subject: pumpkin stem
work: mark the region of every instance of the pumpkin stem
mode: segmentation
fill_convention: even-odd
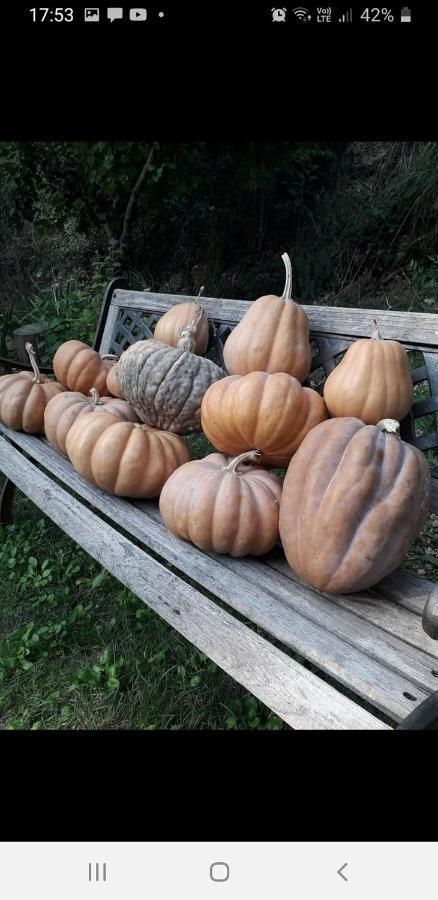
[[[377,321],[374,318],[373,323],[373,329],[371,337],[374,340],[381,340],[382,338],[381,334],[378,327]]]
[[[236,457],[230,461],[227,465],[223,467],[222,471],[231,472],[235,472],[238,466],[245,461],[250,462],[254,462],[258,460],[261,455],[260,451],[256,450],[252,450],[241,454]]]
[[[91,396],[91,402],[93,406],[100,405],[104,405],[102,400],[100,398],[98,391],[93,387],[92,387],[89,392]]]
[[[286,271],[286,277],[284,290],[282,296],[283,299],[292,299],[292,267],[290,258],[287,253],[283,253],[281,257],[284,263]]]
[[[37,384],[41,384],[42,382],[41,374],[38,367],[36,360],[36,354],[31,343],[26,341],[25,347],[34,373],[34,378],[32,383]]]
[[[105,354],[101,356],[102,361],[103,360],[113,360],[116,362],[117,362],[119,358],[117,355],[113,354]]]
[[[386,418],[379,421],[375,426],[384,433],[389,434],[393,434],[400,439],[400,423],[396,420],[390,418]]]
[[[200,297],[204,294],[205,288],[205,286],[201,286],[198,295],[198,297]]]
[[[200,304],[195,304],[198,308],[198,312],[195,318],[186,326],[178,331],[180,336],[177,344],[177,348],[194,352],[196,345],[196,335],[198,327],[204,313],[204,312]]]

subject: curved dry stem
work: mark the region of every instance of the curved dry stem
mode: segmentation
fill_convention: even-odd
[[[256,450],[252,450],[246,452],[239,455],[233,459],[225,466],[223,466],[222,471],[227,472],[235,472],[237,468],[241,463],[246,462],[255,462],[259,459],[261,455],[260,451]]]
[[[113,354],[105,354],[101,356],[102,361],[107,360],[112,360],[116,362],[117,362],[119,358],[117,355]]]
[[[287,253],[283,253],[281,257],[284,263],[286,271],[286,275],[285,286],[282,296],[283,299],[292,299],[292,267],[290,258]]]
[[[41,384],[42,382],[41,374],[38,367],[36,360],[36,354],[31,343],[26,341],[25,347],[34,373],[34,378],[32,383],[37,384]]]
[[[196,336],[199,324],[204,314],[204,312],[200,304],[196,304],[198,307],[198,312],[195,318],[187,325],[179,330],[179,334],[180,336],[177,345],[177,349],[189,350],[190,352],[194,352],[196,345]]]
[[[90,402],[95,406],[100,405],[104,405],[96,388],[92,387],[89,392],[91,396],[91,400]]]
[[[382,340],[382,337],[378,327],[377,321],[374,318],[373,323],[373,329],[371,337],[374,340]]]

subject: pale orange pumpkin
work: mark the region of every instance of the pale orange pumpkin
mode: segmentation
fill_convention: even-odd
[[[160,318],[155,327],[153,338],[176,348],[180,339],[187,329],[193,337],[194,345],[193,352],[197,355],[205,356],[209,338],[209,326],[208,317],[198,302],[187,302],[174,305]],[[200,288],[199,297],[204,289]]]
[[[272,466],[286,467],[305,436],[313,427],[328,417],[325,403],[319,394],[311,388],[303,387],[297,379],[285,373],[268,374],[264,372],[254,372],[244,376],[229,376],[213,384],[204,395],[201,408],[201,418],[202,428],[207,437],[218,450],[232,456],[251,449],[259,450],[262,454],[261,461]]]
[[[329,375],[324,386],[324,398],[330,414],[337,417],[353,416],[359,418],[367,424],[375,424],[385,418],[392,418],[400,422],[408,413],[413,401],[413,383],[410,373],[407,354],[403,346],[395,340],[382,340],[375,320],[372,338],[356,340],[347,350],[342,360]]]
[[[44,415],[44,427],[46,436],[50,444],[61,453],[67,454],[66,443],[68,431],[79,416],[104,412],[116,417],[121,420],[135,422],[139,421],[133,409],[127,401],[112,397],[101,397],[93,387],[90,392],[91,397],[87,397],[79,392],[65,392],[55,397],[47,404]]]
[[[426,520],[430,500],[431,478],[428,465],[421,451],[398,438],[398,422],[386,419],[374,426],[365,424],[356,417],[333,418],[319,425],[308,434],[290,463],[284,480],[280,511],[280,537],[289,564],[299,577],[317,589],[333,593],[350,593],[370,588],[391,572],[401,563]]]
[[[304,381],[310,372],[312,355],[309,340],[309,322],[305,311],[291,298],[292,274],[290,259],[286,253],[281,256],[286,266],[286,283],[282,298],[275,295],[264,296],[254,301],[239,323],[233,330],[226,341],[224,348],[224,361],[228,373],[234,375],[244,375],[251,372],[260,371],[271,373],[284,372],[297,378],[300,382]]]
[[[63,385],[50,380],[39,372],[34,351],[30,342],[25,345],[34,372],[24,371],[7,375],[0,376],[0,421],[13,430],[21,431],[31,434],[44,434],[44,413],[47,405],[51,399],[64,392]]]
[[[61,345],[56,352],[53,361],[53,369],[58,380],[70,390],[86,394],[94,387],[100,395],[104,395],[106,391],[106,380],[110,370],[115,365],[116,357],[111,356],[102,357],[85,343],[75,340],[69,340]]]
[[[118,379],[117,374],[116,365],[113,365],[109,371],[106,381],[106,385],[108,393],[112,396],[121,399],[125,399]],[[117,357],[113,358],[117,361]]]
[[[142,498],[157,497],[169,476],[180,466],[190,460],[190,452],[183,439],[174,434],[153,429],[146,425],[121,421],[109,414],[102,413],[91,416],[79,416],[69,430],[66,439],[67,453],[76,471],[89,482],[112,494],[123,497]]]
[[[277,476],[262,469],[244,464],[258,460],[259,453],[252,451],[231,459],[219,454],[211,454],[202,459],[187,463],[175,471],[165,484],[160,496],[159,509],[164,522],[171,532],[182,539],[189,541],[202,550],[240,557],[250,554],[259,555],[267,553],[278,541],[278,517],[281,483]]]

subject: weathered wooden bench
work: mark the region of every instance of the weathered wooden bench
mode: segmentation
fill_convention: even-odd
[[[131,502],[112,497],[92,487],[76,474],[69,462],[42,440],[0,427],[0,469],[7,478],[0,506],[0,522],[11,522],[13,493],[16,486],[95,559],[185,637],[295,729],[398,729],[438,727],[438,641],[437,592],[435,585],[401,568],[367,593],[344,596],[323,595],[301,583],[288,566],[279,547],[262,559],[247,558],[240,560],[202,552],[172,536],[162,524],[156,502]],[[384,338],[395,338],[420,355],[412,372],[413,382],[429,384],[429,397],[415,401],[411,415],[402,423],[401,436],[425,451],[438,447],[438,315],[307,306],[314,349],[311,384],[319,388],[341,354],[355,338],[370,335],[375,317]],[[102,353],[120,353],[133,341],[151,336],[154,322],[173,304],[194,298],[130,291],[120,279],[109,284],[101,310],[94,346]],[[249,306],[247,302],[203,297],[202,303],[212,322],[210,351],[222,365],[222,347],[227,335]],[[433,433],[418,435],[416,427],[419,418],[433,414]],[[432,509],[438,511],[438,471],[434,473]]]

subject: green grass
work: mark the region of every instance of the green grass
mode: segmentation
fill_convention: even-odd
[[[169,626],[96,563],[20,494],[15,504],[17,525],[0,528],[0,729],[281,729],[287,726]]]

